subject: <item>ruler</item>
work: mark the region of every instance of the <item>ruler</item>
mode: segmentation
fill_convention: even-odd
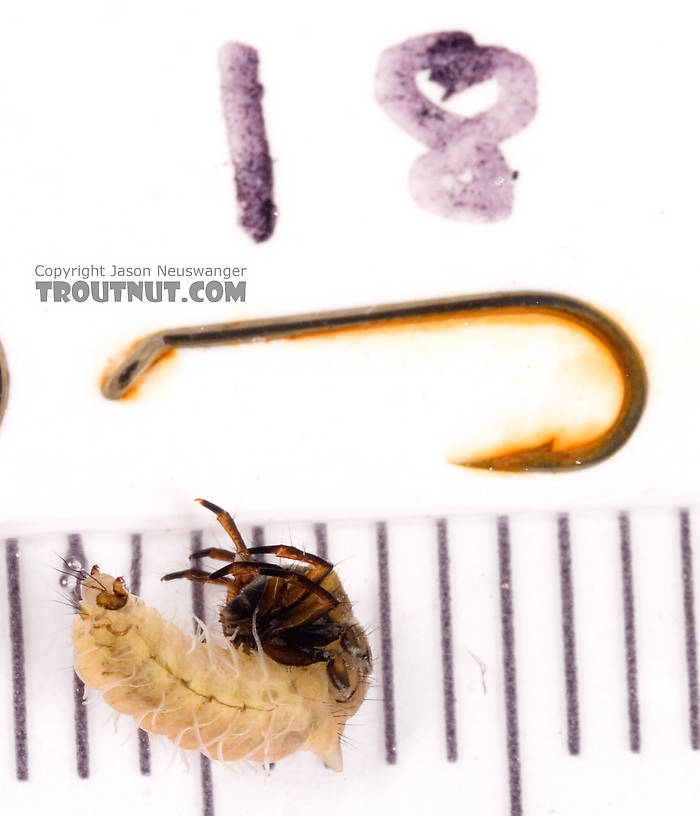
[[[84,704],[82,684],[73,672],[70,640],[72,580],[60,575],[61,557],[82,568],[97,563],[108,572],[125,575],[132,591],[188,628],[194,613],[215,629],[219,590],[188,582],[160,583],[160,575],[182,567],[193,549],[225,543],[220,529],[53,534],[20,538],[6,534],[0,636],[6,655],[0,675],[3,736],[0,772],[8,813],[50,807],[54,813],[85,813],[99,801],[135,812],[213,816],[234,808],[295,815],[326,806],[339,814],[404,807],[410,812],[441,807],[488,815],[624,813],[663,807],[681,815],[695,812],[700,780],[695,772],[700,735],[693,531],[700,528],[700,514],[693,508],[653,510],[489,515],[439,518],[242,526],[252,544],[292,543],[334,561],[359,618],[368,628],[375,659],[374,685],[359,714],[347,726],[343,773],[330,772],[311,754],[301,753],[276,764],[268,776],[254,766],[225,767],[194,754],[175,753],[166,739],[149,737],[124,718],[113,728],[111,710],[92,693]]]

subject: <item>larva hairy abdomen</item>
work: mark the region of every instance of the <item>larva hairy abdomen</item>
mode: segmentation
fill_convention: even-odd
[[[263,763],[275,762],[300,749],[317,753],[330,768],[342,770],[340,739],[347,717],[354,711],[343,711],[331,696],[325,663],[289,667],[271,659],[262,651],[246,652],[201,641],[185,633],[125,589],[123,581],[94,569],[82,585],[80,603],[72,634],[75,651],[75,670],[87,686],[101,691],[106,702],[116,710],[134,717],[141,728],[155,734],[163,734],[183,749],[196,749],[216,760],[229,761],[245,759]]]

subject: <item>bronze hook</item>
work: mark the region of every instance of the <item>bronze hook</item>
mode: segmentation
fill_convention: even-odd
[[[7,363],[2,345],[0,342],[0,422],[2,421],[7,403],[9,387],[9,373]]]
[[[109,399],[120,399],[167,352],[175,348],[296,338],[357,327],[408,322],[421,318],[530,313],[554,316],[579,326],[597,338],[610,352],[622,376],[623,398],[617,416],[607,430],[592,440],[563,450],[553,450],[553,439],[544,444],[482,459],[458,461],[459,465],[499,471],[570,470],[599,462],[617,451],[632,434],[644,409],[648,387],[645,367],[639,352],[627,334],[611,319],[590,305],[564,295],[526,291],[510,293],[500,293],[372,306],[327,312],[163,330],[149,335],[137,343],[114,369],[108,372],[102,384],[102,393]]]

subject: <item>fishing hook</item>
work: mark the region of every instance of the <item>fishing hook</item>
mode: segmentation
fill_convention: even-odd
[[[2,421],[7,403],[9,386],[9,373],[7,363],[2,345],[0,342],[0,422]]]
[[[480,459],[456,461],[460,465],[497,471],[549,471],[570,470],[597,463],[613,454],[627,441],[638,423],[644,408],[648,389],[645,367],[639,351],[621,327],[605,314],[583,302],[560,294],[524,291],[511,293],[498,293],[363,307],[327,312],[163,330],[149,335],[136,343],[117,366],[108,372],[102,384],[102,392],[108,399],[120,399],[165,354],[175,348],[296,338],[356,328],[413,323],[422,319],[486,316],[515,316],[533,314],[555,317],[580,327],[600,341],[611,355],[621,376],[623,392],[620,408],[612,424],[594,439],[560,450],[554,449],[554,438],[542,444]]]

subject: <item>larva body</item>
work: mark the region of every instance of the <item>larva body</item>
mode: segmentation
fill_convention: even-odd
[[[245,759],[265,763],[277,761],[300,749],[317,753],[329,767],[339,771],[343,767],[339,740],[347,720],[359,707],[366,693],[367,677],[364,673],[352,698],[340,702],[324,661],[305,665],[286,665],[270,658],[263,650],[251,651],[202,642],[163,619],[159,613],[128,592],[121,581],[95,569],[82,583],[79,607],[72,634],[75,651],[75,669],[87,686],[101,691],[106,702],[116,710],[134,717],[141,729],[166,736],[181,748],[198,750],[212,758],[224,761]]]

